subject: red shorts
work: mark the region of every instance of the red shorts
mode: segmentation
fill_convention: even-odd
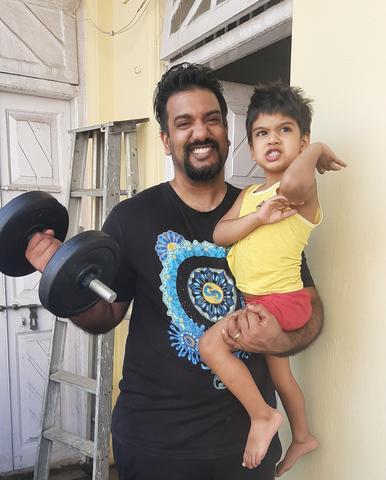
[[[274,293],[266,295],[254,296],[243,295],[247,304],[261,304],[264,306],[275,316],[283,330],[288,331],[299,329],[307,323],[310,318],[312,313],[311,298],[306,289],[303,289],[298,291],[285,293]]]

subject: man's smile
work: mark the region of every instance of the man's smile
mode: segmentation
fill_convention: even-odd
[[[186,150],[186,151],[197,160],[205,160],[213,154],[213,152],[218,152],[218,148],[216,144],[213,142],[209,142],[211,143],[187,145]]]

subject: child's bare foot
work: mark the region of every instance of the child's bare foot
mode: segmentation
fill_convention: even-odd
[[[318,447],[318,440],[314,437],[312,435],[308,435],[305,439],[301,441],[297,441],[293,440],[286,453],[284,458],[278,465],[275,472],[275,476],[278,477],[289,470],[296,462],[300,457],[314,450]]]
[[[270,408],[267,416],[261,417],[251,420],[251,425],[243,457],[243,466],[250,469],[257,467],[261,462],[266,454],[271,441],[273,437],[280,427],[283,418],[281,413],[274,409]]]

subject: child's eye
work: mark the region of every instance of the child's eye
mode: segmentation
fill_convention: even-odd
[[[281,131],[284,132],[290,132],[291,130],[291,128],[286,126],[287,127],[282,127]]]
[[[257,131],[256,134],[257,137],[263,136],[267,134],[267,132],[263,130],[259,131]]]

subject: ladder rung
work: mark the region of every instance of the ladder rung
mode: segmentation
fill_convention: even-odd
[[[65,431],[58,428],[53,427],[43,432],[43,435],[46,439],[74,449],[86,455],[91,458],[95,457],[94,456],[94,441],[86,440],[80,437]]]
[[[104,192],[104,189],[83,189],[79,190],[72,190],[70,193],[70,197],[76,198],[77,197],[82,197],[86,196],[93,197],[102,197]]]
[[[83,189],[81,190],[72,190],[70,193],[70,197],[74,198],[89,197],[103,197],[104,193],[104,189]],[[128,195],[128,190],[120,190],[120,195]]]
[[[56,317],[56,321],[57,321],[68,324],[72,324],[72,323],[69,319],[60,317]]]
[[[54,381],[59,383],[63,383],[75,387],[93,394],[96,394],[96,387],[97,383],[95,379],[88,377],[78,375],[62,370],[60,370],[50,375],[50,379]]]

